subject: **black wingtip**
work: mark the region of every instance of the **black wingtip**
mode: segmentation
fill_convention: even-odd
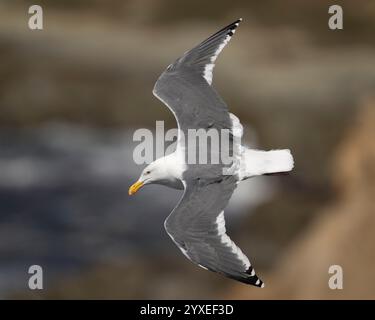
[[[246,277],[243,282],[247,284],[249,284],[262,288],[264,287],[264,282],[258,278],[258,277],[255,273],[255,272],[254,268],[250,265],[248,269],[246,270],[245,274],[249,275],[249,277]]]
[[[242,20],[242,18],[237,19],[234,23],[233,21],[233,23],[226,27],[229,31],[228,32],[229,36],[233,36],[234,33],[236,28],[237,28]]]
[[[255,286],[260,288],[264,288],[265,285],[263,281],[260,279],[258,277],[255,273],[255,271],[251,265],[245,272],[240,275],[235,275],[226,273],[225,275],[228,277],[245,284]]]
[[[240,18],[234,22],[234,23],[237,28],[239,25],[243,20],[244,19]]]
[[[255,275],[255,276],[243,278],[239,278],[235,279],[243,283],[255,286],[260,288],[264,288],[265,285],[263,281],[261,280]]]
[[[240,18],[236,20],[236,21],[231,24],[235,30],[236,27],[237,28],[242,21],[244,19]]]

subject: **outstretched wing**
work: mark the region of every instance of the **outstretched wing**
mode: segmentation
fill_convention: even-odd
[[[180,130],[185,132],[187,129],[212,128],[222,129],[225,128],[231,129],[231,123],[227,107],[225,103],[211,85],[212,79],[212,72],[216,58],[231,38],[241,19],[240,19],[222,29],[186,53],[167,68],[158,79],[153,90],[154,95],[167,105],[175,116]]]
[[[224,210],[236,186],[236,179],[232,176],[224,176],[215,180],[206,181],[199,179],[185,183],[185,192],[183,197],[178,204],[165,221],[165,227],[167,232],[184,254],[189,259],[200,266],[209,270],[223,274],[228,277],[242,282],[260,287],[263,287],[263,283],[256,275],[249,260],[230,238],[226,233],[224,214]]]

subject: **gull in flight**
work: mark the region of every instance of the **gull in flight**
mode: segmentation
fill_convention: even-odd
[[[163,72],[157,81],[152,93],[167,106],[175,116],[179,130],[175,152],[151,162],[143,171],[138,181],[129,188],[129,195],[135,194],[142,186],[149,184],[160,184],[177,189],[185,189],[182,198],[167,218],[164,225],[167,233],[187,258],[201,267],[221,274],[244,283],[260,287],[265,285],[258,277],[248,258],[226,233],[224,211],[238,183],[253,176],[291,171],[295,163],[289,149],[264,151],[250,149],[237,142],[242,136],[242,126],[237,117],[230,113],[226,104],[212,86],[212,74],[216,59],[231,38],[242,19],[241,18],[220,30],[180,57]],[[230,149],[233,159],[229,165],[222,162],[199,164],[186,162],[187,153],[191,151],[182,141],[181,135],[187,136],[190,129],[202,129],[229,130]],[[223,152],[220,146],[215,152]],[[224,173],[224,169],[229,166],[229,170]]]

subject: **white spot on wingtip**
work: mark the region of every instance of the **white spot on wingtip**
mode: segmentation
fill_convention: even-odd
[[[207,270],[209,269],[204,266],[200,264],[198,264],[198,266],[206,270]]]
[[[260,280],[258,279],[255,284],[258,285],[260,284]]]
[[[262,282],[261,288],[264,288],[265,286],[264,282],[263,284]]]

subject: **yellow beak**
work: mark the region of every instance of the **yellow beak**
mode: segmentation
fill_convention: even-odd
[[[132,185],[130,186],[129,191],[129,195],[132,195],[136,193],[144,184],[142,181],[138,181],[136,182]]]

